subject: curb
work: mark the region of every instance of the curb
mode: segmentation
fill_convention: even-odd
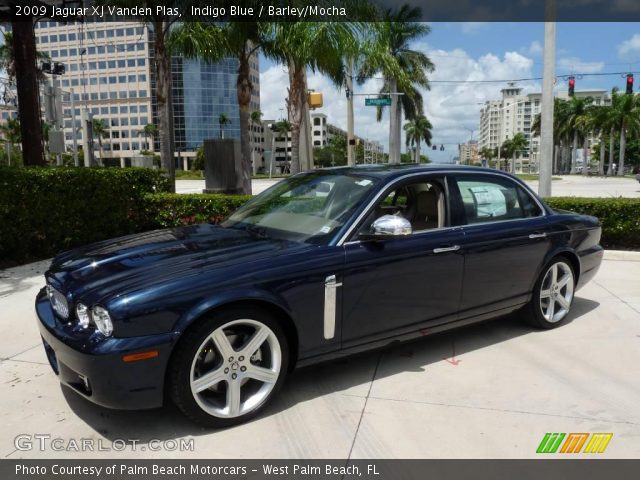
[[[622,261],[635,261],[640,262],[640,252],[636,251],[612,250],[605,250],[603,260]]]

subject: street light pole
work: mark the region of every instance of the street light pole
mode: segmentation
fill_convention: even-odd
[[[553,134],[554,100],[553,90],[555,73],[555,59],[556,23],[552,21],[546,21],[545,26],[543,72],[543,85],[541,111],[541,139],[539,153],[539,183],[538,194],[542,197],[551,197],[553,153]],[[553,19],[555,12],[555,0],[547,0],[546,20]]]
[[[354,146],[350,143],[354,137],[354,116],[353,93],[353,62],[350,58],[348,62],[346,82],[346,88],[348,93],[347,98],[347,162],[348,166],[354,166],[356,163],[354,152]]]

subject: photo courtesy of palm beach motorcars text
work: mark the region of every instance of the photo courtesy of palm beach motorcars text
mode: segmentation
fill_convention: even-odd
[[[0,480],[277,479],[377,480],[559,478],[589,480],[636,478],[640,465],[640,21],[640,3],[602,0],[458,0],[0,0]]]

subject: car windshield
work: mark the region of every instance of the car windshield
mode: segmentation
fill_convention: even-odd
[[[374,178],[327,171],[318,171],[295,176],[280,182],[254,198],[242,207],[222,223],[222,227],[243,229],[261,237],[272,237],[319,244],[327,243],[354,211],[365,196],[379,181]]]

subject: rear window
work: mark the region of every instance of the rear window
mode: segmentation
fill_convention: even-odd
[[[542,214],[540,208],[528,192],[514,182],[508,179],[485,177],[471,177],[461,176],[455,178],[461,196],[464,213],[464,223],[469,224],[490,222],[535,217]]]

